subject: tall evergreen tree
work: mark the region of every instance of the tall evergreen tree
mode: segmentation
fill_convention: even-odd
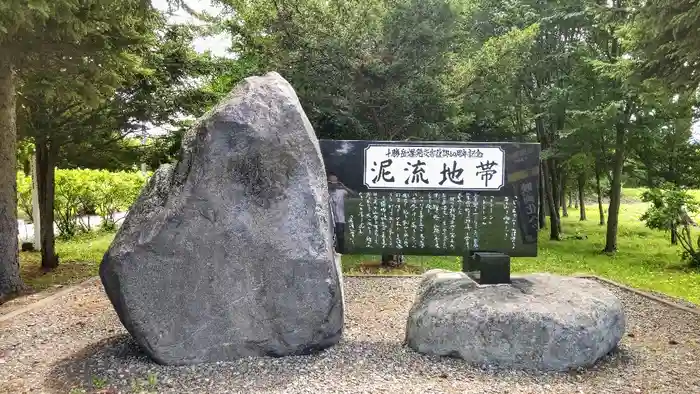
[[[48,72],[86,76],[75,80],[81,89],[71,89],[70,93],[78,91],[89,103],[102,92],[118,84],[120,68],[138,66],[138,59],[129,55],[127,49],[133,45],[137,45],[152,34],[151,22],[157,15],[148,0],[36,0],[29,3],[17,0],[0,0],[0,117],[0,297],[19,291],[23,287],[19,274],[17,235],[16,170],[16,99],[27,76]],[[65,93],[60,87],[46,85],[44,92],[48,95]],[[50,245],[46,266],[55,266],[57,260]],[[53,221],[46,218],[47,228],[52,229]],[[93,84],[89,75],[101,76]],[[36,152],[40,157],[47,152]]]

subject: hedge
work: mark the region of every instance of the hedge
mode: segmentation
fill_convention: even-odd
[[[55,173],[55,202],[54,211],[56,224],[62,238],[69,238],[80,232],[89,231],[90,223],[79,218],[85,215],[99,215],[102,219],[102,229],[112,229],[116,226],[114,214],[128,210],[138,196],[150,173],[145,176],[140,171],[130,172],[111,172],[104,170],[78,169],[57,169]],[[17,178],[18,207],[27,217],[32,218],[32,185],[31,178],[19,172]]]

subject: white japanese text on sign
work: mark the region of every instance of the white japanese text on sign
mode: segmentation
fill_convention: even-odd
[[[461,147],[427,147],[384,145],[369,145],[365,150],[364,184],[370,189],[450,190],[499,190],[504,184],[505,151],[498,147],[465,148]]]

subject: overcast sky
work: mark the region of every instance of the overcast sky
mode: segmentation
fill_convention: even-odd
[[[214,56],[229,57],[232,55],[227,51],[230,46],[230,36],[226,34],[221,34],[216,36],[196,38],[193,43],[195,51],[202,52],[210,51]],[[216,14],[220,12],[218,8],[212,5],[210,1],[204,0],[192,0],[187,2],[190,7],[197,11],[205,11],[211,14]],[[169,16],[169,20],[173,23],[201,23],[181,9]],[[168,132],[161,127],[156,127],[147,122],[146,126],[148,135],[162,135]],[[163,11],[168,11],[168,4],[167,0],[152,0],[153,7]]]
[[[230,37],[226,34],[222,34],[216,36],[199,38],[194,41],[193,46],[198,52],[211,51],[213,55],[220,56],[230,56],[227,50],[230,46]],[[216,14],[220,12],[219,8],[212,5],[210,1],[204,0],[191,0],[186,3],[193,9],[197,11],[205,11],[211,14]],[[172,23],[195,23],[200,22],[182,10],[179,10],[169,17]],[[168,11],[168,4],[167,0],[152,0],[153,7],[164,11]]]

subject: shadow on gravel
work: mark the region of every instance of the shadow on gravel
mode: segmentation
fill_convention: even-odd
[[[47,379],[47,388],[56,393],[67,393],[76,388],[83,388],[87,390],[100,388],[102,379],[99,374],[119,364],[121,360],[136,360],[140,359],[144,362],[149,362],[147,357],[129,335],[125,334],[104,339],[83,349],[83,350],[57,362],[53,367]]]
[[[161,366],[150,360],[129,335],[119,335],[104,340],[85,348],[80,352],[56,363],[46,380],[48,389],[55,393],[68,393],[75,389],[83,389],[90,393],[112,393],[106,388],[121,392],[171,392],[175,393],[194,392],[218,393],[222,392],[295,391],[302,389],[310,382],[320,382],[352,376],[360,376],[368,380],[384,379],[388,376],[399,380],[410,377],[431,378],[464,378],[495,381],[511,376],[512,372],[498,369],[485,370],[471,366],[458,359],[421,355],[395,342],[345,341],[323,352],[310,356],[246,359],[224,363],[203,364],[183,367]],[[635,368],[637,363],[632,353],[625,346],[615,350],[592,367],[584,370],[545,374],[525,374],[524,380],[537,385],[550,380],[557,380],[566,375],[579,375],[583,378],[592,375],[608,375],[613,379],[623,371]]]
[[[48,389],[56,393],[67,393],[75,389],[83,389],[88,392],[111,393],[113,391],[101,391],[107,388],[121,392],[140,392],[151,389],[146,392],[207,392],[206,387],[212,384],[224,384],[229,388],[212,389],[211,393],[235,391],[252,392],[258,390],[274,390],[291,385],[296,386],[303,386],[303,375],[308,371],[322,371],[335,368],[335,361],[341,357],[339,350],[349,347],[342,343],[330,349],[313,355],[278,358],[269,357],[237,360],[232,362],[203,364],[186,366],[162,366],[151,360],[128,333],[106,339],[85,348],[78,353],[55,364],[46,380]]]

